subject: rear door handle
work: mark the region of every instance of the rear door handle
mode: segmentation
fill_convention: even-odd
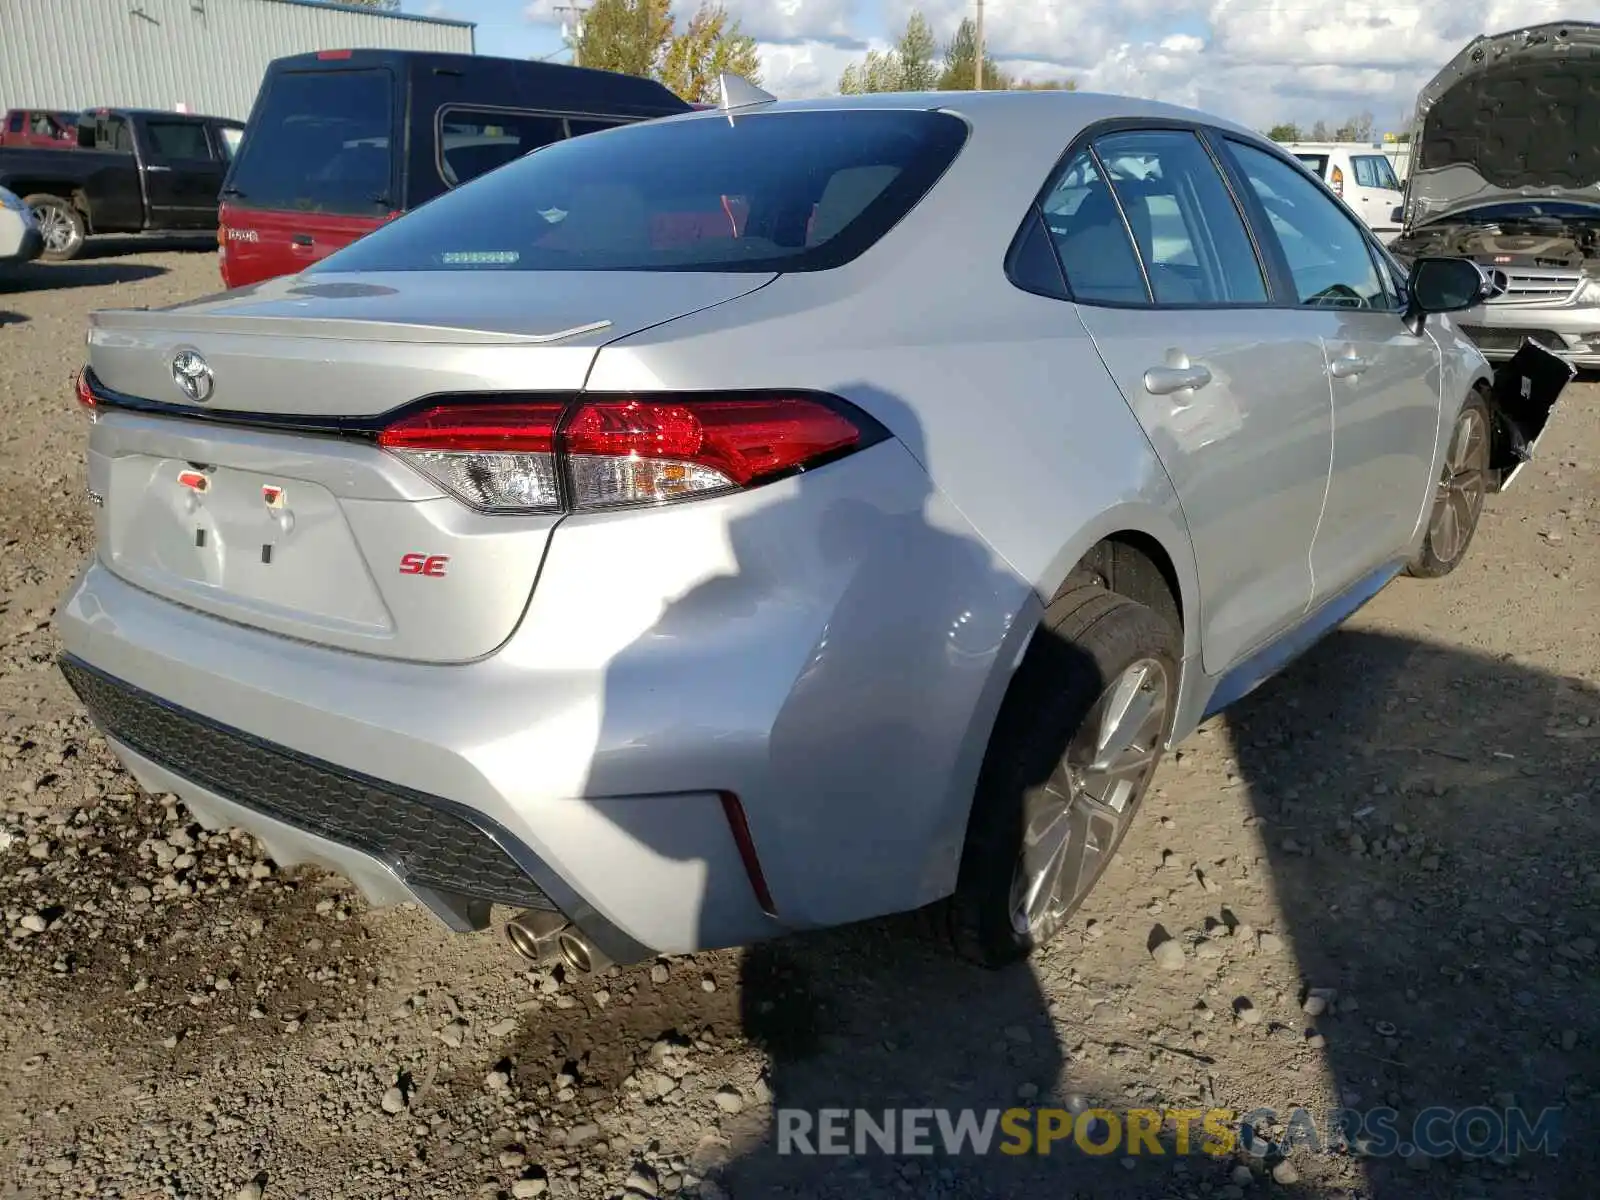
[[[146,163],[145,168],[146,173],[169,172],[174,169],[169,166],[160,164]]]
[[[313,246],[314,240],[312,236],[307,234],[296,234],[292,236],[292,243],[296,246],[309,248]]]
[[[1347,355],[1332,360],[1330,366],[1330,374],[1337,379],[1352,378],[1365,372],[1371,365],[1371,360],[1359,356]]]
[[[1203,365],[1153,367],[1146,370],[1143,379],[1146,391],[1153,395],[1170,395],[1182,391],[1202,388],[1212,381],[1212,373]]]

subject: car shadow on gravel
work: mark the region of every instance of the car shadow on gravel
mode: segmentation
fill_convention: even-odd
[[[1472,651],[1385,633],[1344,630],[1326,640],[1286,673],[1236,705],[1224,718],[1259,820],[1271,875],[1306,991],[1304,1037],[1324,1039],[1324,1058],[1345,1107],[1365,1115],[1349,1132],[1368,1141],[1364,1178],[1373,1198],[1579,1195],[1600,1170],[1595,1143],[1582,1135],[1600,1115],[1591,1092],[1600,1082],[1600,984],[1595,953],[1600,931],[1600,689]],[[1496,1142],[1522,1134],[1520,1155]],[[1395,587],[1441,586],[1402,580]]]
[[[44,291],[129,284],[168,274],[167,268],[152,264],[75,261],[50,264],[32,263],[0,277],[0,295],[37,291]]]
[[[30,318],[23,314],[11,311],[0,309],[0,328],[27,323]]]

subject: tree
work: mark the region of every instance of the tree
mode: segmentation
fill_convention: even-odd
[[[1309,140],[1316,141],[1326,141],[1333,140],[1326,121],[1319,119],[1313,126],[1310,133]]]
[[[1267,131],[1267,135],[1270,140],[1280,143],[1289,143],[1301,141],[1301,133],[1298,125],[1291,123],[1280,123],[1273,126]]]
[[[1335,130],[1334,140],[1343,141],[1372,141],[1374,126],[1374,115],[1369,112],[1363,112],[1355,116],[1349,118]]]
[[[869,51],[863,60],[845,67],[837,88],[843,94],[931,90],[969,90],[974,86],[976,71],[976,29],[972,20],[964,20],[950,41],[941,51],[937,46],[931,28],[922,12],[914,10],[894,48],[886,51]],[[1069,80],[1015,81],[997,66],[993,59],[986,54],[984,68],[984,90],[1076,90],[1076,83]]]
[[[584,66],[657,79],[689,101],[708,102],[716,98],[717,76],[725,71],[742,75],[755,85],[760,83],[759,62],[754,39],[742,33],[737,22],[719,4],[703,3],[680,33],[669,0],[595,0],[584,15],[577,37],[572,42],[575,59]]]
[[[937,44],[930,26],[921,11],[913,11],[896,48],[900,77],[900,90],[911,91],[933,90],[938,82],[939,70],[935,63]]]
[[[683,32],[674,36],[667,47],[659,74],[660,81],[687,101],[712,102],[718,98],[718,76],[724,72],[740,75],[753,84],[760,83],[760,63],[754,38],[740,32],[737,20],[730,18],[722,5],[702,4]]]
[[[971,18],[964,18],[945,50],[943,70],[938,83],[939,90],[972,90],[976,82],[977,41],[975,24]],[[1001,70],[986,52],[983,65],[983,90],[1009,90],[1012,84],[1009,76]]]
[[[841,76],[838,87],[842,94],[860,94],[901,91],[902,72],[898,54],[894,51],[882,52],[870,51],[862,62],[847,66]]]
[[[637,76],[656,78],[674,33],[674,20],[669,0],[595,0],[583,16],[573,47],[576,58],[583,66]]]

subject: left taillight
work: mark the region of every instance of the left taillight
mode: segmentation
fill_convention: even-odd
[[[1340,167],[1334,166],[1331,172],[1331,186],[1336,195],[1342,198],[1344,193],[1344,173]]]
[[[830,396],[764,393],[705,396],[613,396],[585,398],[569,406],[555,401],[439,405],[401,418],[381,431],[377,440],[449,492],[482,510],[498,512],[550,512],[661,504],[749,488],[829,462],[881,440],[886,434],[869,418]]]

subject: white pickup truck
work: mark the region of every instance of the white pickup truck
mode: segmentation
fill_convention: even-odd
[[[1314,174],[1321,178],[1386,244],[1401,231],[1402,224],[1401,208],[1404,191],[1389,159],[1378,145],[1355,142],[1295,142],[1284,144],[1284,148],[1296,157]]]

